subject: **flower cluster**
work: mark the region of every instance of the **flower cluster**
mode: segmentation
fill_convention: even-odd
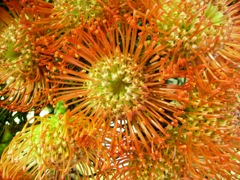
[[[36,0],[5,0],[6,8],[0,8],[0,107],[13,111],[26,112],[32,110],[38,113],[49,104],[54,108],[54,112],[44,116],[36,116],[26,123],[22,131],[17,134],[2,154],[0,164],[0,178],[5,179],[142,179],[235,179],[240,176],[240,118],[239,114],[240,98],[240,3],[232,0],[122,0]]]

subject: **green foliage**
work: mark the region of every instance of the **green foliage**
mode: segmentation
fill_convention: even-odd
[[[12,112],[7,110],[3,108],[1,108],[0,111],[0,127],[2,127],[0,130],[0,155],[1,155],[4,149],[10,142],[16,133],[22,129],[27,120],[27,116],[28,112],[23,113],[17,112]],[[15,121],[18,120],[18,122]]]

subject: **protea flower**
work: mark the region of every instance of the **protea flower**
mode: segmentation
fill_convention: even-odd
[[[48,82],[45,81],[44,75],[45,67],[40,68],[36,61],[36,57],[34,53],[34,48],[32,45],[32,36],[28,34],[28,33],[21,18],[22,8],[18,1],[14,0],[6,3],[12,16],[6,11],[2,8],[0,8],[0,22],[1,26],[0,37],[0,81],[1,86],[0,91],[1,100],[0,101],[0,106],[12,110],[27,111],[33,107],[37,110],[45,106],[48,102],[44,98],[49,87]]]
[[[69,35],[72,29],[78,27],[82,27],[86,24],[92,24],[90,28],[94,31],[100,22],[104,21],[104,10],[97,1],[93,0],[86,1],[84,0],[60,0],[54,1],[50,3],[43,1],[34,1],[28,0],[23,2],[25,9],[24,7],[24,12],[33,14],[32,18],[27,18],[26,20],[31,28],[30,31],[33,34],[40,34],[40,36],[36,38],[34,44],[36,47],[35,51],[38,55],[37,62],[42,66],[48,65],[48,64],[53,62],[58,61],[58,56],[56,52],[58,50],[63,46],[61,45],[67,43],[67,40],[65,39],[66,35]]]
[[[167,51],[171,54],[168,60],[169,66],[173,66],[176,64],[183,64],[185,69],[191,74],[193,74],[192,83],[197,83],[197,86],[206,92],[211,93],[212,90],[208,84],[217,83],[226,85],[229,84],[236,84],[236,79],[239,79],[239,35],[239,2],[235,3],[232,1],[200,1],[194,0],[190,1],[172,0],[174,1],[162,0],[154,0],[146,1],[140,0],[138,1],[127,1],[129,5],[134,11],[133,16],[129,16],[127,20],[131,25],[151,34],[156,38],[158,43],[166,47]],[[234,76],[237,78],[232,78]]]
[[[96,0],[82,1],[84,0],[57,0],[50,3],[42,0],[38,1],[27,0],[22,2],[25,8],[25,12],[33,13],[34,15],[30,20],[32,31],[38,31],[40,32],[47,29],[49,34],[54,35],[54,33],[57,33],[56,36],[60,36],[62,32],[64,34],[70,32],[71,28],[75,28],[80,26],[91,21],[94,21],[102,18],[103,10],[100,5]],[[36,16],[40,14],[40,17]]]
[[[23,178],[20,173],[30,178],[39,178],[78,179],[82,178],[127,179],[221,179],[238,178],[240,157],[239,152],[240,141],[239,132],[239,67],[239,11],[240,3],[229,0],[212,1],[150,0],[126,0],[56,1],[49,3],[42,0],[25,0],[21,2],[24,7],[23,16],[13,16],[20,19],[24,27],[19,27],[28,37],[26,47],[32,47],[30,54],[34,61],[26,66],[20,66],[17,70],[11,67],[0,71],[4,78],[4,99],[6,104],[12,100],[11,107],[16,109],[15,102],[32,105],[29,96],[35,92],[29,87],[25,99],[21,98],[25,91],[20,89],[18,81],[13,85],[17,88],[8,95],[8,91],[16,78],[15,73],[20,70],[21,83],[30,79],[26,72],[35,73],[35,68],[45,74],[43,81],[52,83],[48,98],[54,107],[57,103],[56,114],[43,117],[36,117],[33,125],[28,124],[14,139],[2,156],[0,168],[3,178]],[[21,56],[17,53],[19,42],[3,50],[10,59],[2,65],[11,64],[16,57]],[[58,108],[58,101],[63,101],[65,105]],[[37,87],[49,87],[43,83]],[[21,59],[14,64],[25,62]],[[28,60],[24,50],[24,60]],[[9,21],[2,17],[3,22]],[[69,109],[66,113],[65,108]]]
[[[107,154],[103,155],[106,151],[102,148],[100,148],[101,144],[97,140],[96,132],[87,117],[86,119],[79,117],[71,117],[68,111],[59,103],[55,110],[55,114],[42,117],[34,117],[34,122],[31,126],[28,122],[21,132],[16,135],[2,155],[0,165],[2,172],[2,179],[24,179],[25,176],[31,178],[51,179],[52,178],[56,179],[75,178],[87,178],[94,177],[96,172],[100,170],[103,167],[108,167],[106,165],[109,161]],[[20,177],[19,174],[23,174]]]
[[[182,125],[177,133],[178,135],[177,143],[186,146],[182,153],[186,153],[184,160],[190,177],[201,179],[203,178],[224,179],[237,178],[240,173],[239,165],[240,155],[239,157],[240,138],[237,133],[239,129],[234,125],[240,119],[235,114],[235,108],[232,103],[227,101],[227,98],[222,99],[220,95],[218,98],[208,97],[204,99],[200,99],[198,94],[196,93],[185,110],[185,114],[181,117]],[[235,98],[233,102],[237,102]]]
[[[118,140],[122,139],[122,136],[127,136],[135,143],[135,147],[141,153],[141,148],[138,143],[142,144],[151,152],[150,146],[146,141],[147,139],[155,143],[162,142],[163,138],[158,135],[162,133],[167,136],[164,127],[169,124],[177,126],[178,122],[175,117],[180,114],[184,107],[184,102],[188,100],[187,92],[181,85],[167,84],[166,82],[169,78],[176,77],[184,77],[185,74],[180,71],[176,74],[172,73],[172,70],[167,68],[165,65],[168,55],[164,50],[163,46],[157,45],[155,41],[148,43],[148,34],[138,33],[137,28],[132,28],[127,24],[123,23],[118,26],[119,22],[114,25],[106,23],[105,29],[99,29],[94,32],[90,30],[75,29],[68,38],[68,42],[62,49],[65,51],[58,50],[58,57],[61,58],[59,63],[52,64],[51,72],[48,77],[50,82],[55,83],[60,85],[60,87],[51,89],[51,100],[53,105],[58,101],[64,101],[66,106],[73,109],[71,114],[83,114],[88,117],[106,134],[111,133],[114,135],[118,134]],[[178,100],[178,106],[173,102]],[[118,144],[119,141],[115,142],[111,142]]]
[[[236,128],[235,123],[238,120],[236,116],[230,114],[236,110],[229,102],[227,103],[220,100],[209,97],[206,102],[203,100],[199,99],[197,93],[195,93],[195,99],[192,99],[186,109],[184,114],[179,117],[181,124],[177,127],[170,126],[165,127],[166,132],[171,135],[165,140],[164,144],[159,144],[154,147],[155,156],[150,155],[147,151],[141,153],[144,155],[140,158],[136,151],[132,149],[127,151],[120,157],[116,161],[115,166],[107,170],[113,179],[165,179],[235,179],[239,178],[240,171],[239,167],[240,163],[240,155],[239,151],[240,145],[239,128]],[[106,174],[99,174],[100,178],[107,179]]]

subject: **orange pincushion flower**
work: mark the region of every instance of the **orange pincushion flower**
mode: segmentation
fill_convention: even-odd
[[[24,26],[24,20],[20,17],[22,17],[22,8],[18,1],[14,0],[10,2],[6,2],[13,16],[9,14],[2,8],[0,8],[0,21],[1,25],[0,38],[0,76],[0,85],[1,83],[0,94],[1,98],[0,102],[0,106],[11,110],[26,111],[34,107],[37,110],[43,108],[47,103],[46,94],[49,87],[49,83],[45,79],[44,75],[45,67],[39,67],[36,61],[36,57],[34,53],[34,46],[32,46],[32,36],[28,32]]]
[[[71,29],[78,27],[86,23],[99,19],[103,18],[103,10],[99,3],[95,0],[84,1],[82,0],[57,0],[50,3],[43,1],[37,1],[27,0],[23,2],[26,12],[35,15],[28,19],[31,26],[31,30],[40,32],[45,31],[43,35],[46,34],[53,35],[56,33],[58,37],[62,34],[68,34]]]
[[[240,155],[239,151],[240,145],[239,129],[235,125],[237,118],[235,115],[230,114],[236,110],[229,102],[225,103],[221,100],[209,98],[206,103],[202,100],[198,98],[196,92],[195,98],[190,101],[183,115],[179,116],[180,125],[176,127],[169,125],[165,128],[166,132],[171,135],[165,140],[164,144],[158,144],[152,149],[153,153],[151,155],[143,149],[141,158],[134,149],[127,150],[117,159],[115,165],[111,168],[107,169],[109,175],[111,174],[112,179],[127,179],[131,180],[138,179],[190,179],[238,179],[240,172],[239,166],[240,164]],[[109,176],[103,173],[98,176],[106,180]]]
[[[171,55],[169,59],[169,67],[179,63],[184,62],[185,70],[193,72],[193,83],[197,83],[201,89],[210,93],[208,88],[209,84],[207,81],[215,82],[216,83],[235,84],[236,80],[231,77],[235,76],[239,80],[239,64],[240,60],[239,51],[239,41],[240,37],[239,30],[239,11],[240,3],[231,3],[234,1],[226,1],[222,0],[218,1],[196,1],[198,0],[187,1],[175,0],[171,1],[165,0],[161,1],[155,0],[146,1],[142,0],[136,1],[128,1],[130,7],[134,10],[134,14],[127,19],[131,25],[151,34],[157,39],[158,43],[163,45]]]
[[[185,110],[185,114],[178,118],[182,123],[178,131],[178,136],[177,142],[186,147],[183,150],[186,154],[184,161],[190,176],[196,178],[203,178],[205,177],[217,179],[228,179],[232,177],[237,178],[240,172],[239,165],[240,157],[239,153],[240,143],[240,138],[238,134],[238,129],[235,124],[239,119],[235,113],[235,108],[231,102],[226,101],[220,97],[215,98],[209,97],[205,97],[205,99],[200,99],[198,93],[195,93],[194,96]],[[232,102],[236,102],[236,98],[235,100]]]
[[[36,47],[35,53],[36,52],[38,56],[37,61],[42,66],[48,65],[50,63],[57,61],[57,56],[53,54],[61,48],[62,44],[65,44],[66,42],[65,36],[69,34],[73,28],[82,27],[86,24],[91,24],[91,30],[94,30],[98,25],[104,21],[104,10],[99,3],[95,0],[91,0],[87,1],[83,0],[57,0],[50,3],[43,1],[34,1],[28,0],[24,2],[25,7],[24,10],[28,13],[32,14],[31,18],[26,19],[30,27],[30,32],[34,34],[40,34],[40,36],[36,38],[34,44]]]
[[[16,69],[23,75],[27,76],[31,76],[30,80],[39,76],[39,71],[36,71],[36,63],[34,59],[33,49],[30,35],[28,33],[24,28],[24,24],[21,19],[22,15],[22,8],[18,1],[12,1],[7,4],[13,16],[12,16],[6,11],[2,8],[0,8],[1,15],[0,18],[1,29],[0,34],[0,60],[1,67],[9,70]]]
[[[57,0],[50,3],[43,0],[21,0],[22,8],[16,0],[8,3],[8,7],[16,7],[11,16],[1,9],[4,16],[0,16],[2,30],[0,30],[0,77],[0,105],[12,109],[27,111],[32,107],[39,108],[49,102],[58,109],[58,102],[63,100],[64,104],[56,114],[43,117],[36,117],[33,125],[27,124],[23,130],[17,135],[4,153],[0,162],[0,169],[3,178],[22,178],[21,174],[27,178],[88,179],[197,179],[229,179],[238,177],[240,161],[239,112],[239,59],[239,24],[239,11],[240,3],[229,0],[147,0],[89,0]],[[65,114],[65,107],[69,109]]]
[[[108,134],[118,135],[120,140],[123,136],[129,136],[135,144],[135,148],[140,152],[139,142],[143,144],[151,152],[150,147],[146,142],[147,139],[156,143],[163,140],[159,133],[168,136],[164,128],[168,124],[172,124],[177,127],[178,122],[175,117],[180,113],[185,106],[180,104],[188,100],[187,91],[180,86],[166,83],[169,78],[176,77],[184,77],[180,70],[178,74],[169,74],[165,66],[166,54],[163,46],[157,45],[153,40],[149,45],[147,42],[148,35],[143,33],[138,36],[138,30],[130,27],[126,24],[120,24],[120,27],[109,25],[106,22],[104,30],[98,29],[97,32],[85,31],[81,29],[76,29],[72,31],[72,35],[68,38],[68,42],[61,48],[65,51],[58,51],[58,56],[62,60],[50,66],[49,80],[53,83],[59,84],[60,87],[51,89],[51,100],[54,105],[58,101],[64,101],[66,106],[73,107],[72,114],[83,114],[91,118],[98,128],[103,129],[103,133]],[[175,100],[179,101],[179,106],[174,103]],[[118,133],[121,129],[124,133]],[[117,144],[119,142],[111,142]]]
[[[25,176],[32,178],[48,179],[53,177],[57,179],[63,179],[72,177],[77,178],[93,178],[97,172],[101,170],[102,167],[107,167],[109,162],[108,156],[101,145],[97,140],[96,131],[88,119],[76,116],[72,117],[68,111],[64,113],[65,109],[59,103],[55,111],[55,115],[49,115],[42,117],[35,117],[32,126],[28,123],[26,124],[21,132],[16,135],[10,144],[3,153],[1,159],[0,164],[2,171],[2,179],[21,179]]]
[[[83,0],[57,0],[50,3],[43,1],[38,1],[26,0],[24,2],[26,14],[27,13],[34,15],[27,19],[30,27],[30,31],[34,34],[41,34],[41,36],[37,38],[34,44],[36,47],[36,52],[38,55],[37,59],[40,65],[48,65],[55,61],[59,61],[60,59],[58,56],[58,50],[64,51],[64,49],[60,49],[69,41],[66,38],[74,28],[78,28],[87,29],[94,32],[100,27],[103,26],[106,21],[111,24],[123,18],[127,14],[131,14],[132,10],[128,7],[126,2],[123,0],[118,1],[112,0],[91,0],[87,1]]]

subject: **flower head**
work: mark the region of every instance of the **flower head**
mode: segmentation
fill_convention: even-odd
[[[48,77],[50,82],[58,84],[58,87],[52,89],[51,94],[52,103],[63,100],[66,106],[73,107],[72,114],[83,114],[91,118],[104,133],[108,133],[107,129],[114,134],[122,131],[126,135],[131,137],[136,144],[136,148],[141,151],[137,144],[141,141],[150,152],[150,146],[145,142],[147,138],[155,142],[162,141],[158,134],[161,133],[167,135],[164,128],[167,124],[178,124],[174,116],[181,113],[182,107],[181,102],[188,101],[187,93],[181,86],[165,83],[169,78],[177,76],[185,76],[179,71],[178,75],[168,73],[165,67],[166,54],[163,47],[155,42],[148,44],[147,39],[148,35],[143,33],[139,36],[136,28],[131,28],[127,24],[123,24],[119,27],[106,24],[105,29],[98,29],[97,32],[86,31],[81,29],[75,29],[69,37],[68,43],[63,46],[64,52],[59,50],[58,54],[61,59],[60,62],[52,64],[51,72]],[[175,100],[179,100],[179,105],[172,103]],[[121,139],[122,134],[120,132],[119,137]]]
[[[33,107],[37,110],[42,107],[46,105],[48,99],[41,99],[38,97],[46,97],[46,93],[48,89],[49,85],[47,81],[45,81],[44,76],[45,67],[39,67],[34,52],[34,46],[32,46],[32,37],[24,26],[25,25],[22,21],[23,14],[22,8],[18,1],[7,2],[8,7],[12,14],[12,16],[2,8],[0,10],[1,15],[0,16],[1,31],[0,32],[0,76],[1,74],[0,83],[1,85],[0,90],[0,94],[1,98],[0,102],[0,106],[10,109],[10,110],[27,111]]]
[[[143,24],[142,27],[149,31],[152,30],[158,38],[160,43],[166,43],[168,50],[172,52],[179,53],[180,56],[190,58],[195,53],[199,54],[203,54],[209,52],[215,51],[225,43],[230,38],[229,36],[231,29],[233,23],[231,17],[232,13],[227,12],[229,11],[227,5],[229,4],[225,4],[221,1],[217,2],[212,2],[208,1],[202,2],[194,0],[192,1],[182,1],[178,0],[168,1],[154,1],[154,0],[147,3],[142,3],[143,8],[140,10],[145,11],[145,18],[148,18],[143,23],[149,22],[149,24]],[[144,15],[143,12],[138,12],[138,8],[136,12],[137,15]],[[134,4],[132,7],[139,6]]]
[[[200,99],[196,92],[195,97],[190,101],[185,111],[186,113],[180,117],[182,124],[177,132],[178,136],[177,142],[184,146],[182,153],[186,153],[184,160],[190,176],[197,178],[213,178],[219,179],[232,177],[236,178],[239,173],[239,163],[240,157],[238,152],[240,147],[240,143],[239,135],[236,133],[239,129],[235,126],[235,122],[238,121],[235,115],[235,108],[231,102],[226,101],[220,97],[216,98],[208,97],[205,99]],[[236,98],[235,100],[232,102],[236,102]]]
[[[134,149],[128,150],[116,159],[115,166],[108,169],[106,174],[104,173],[99,174],[100,178],[107,178],[110,173],[113,179],[163,179],[202,179],[206,178],[217,179],[228,179],[232,178],[237,179],[239,174],[239,166],[240,158],[239,149],[240,143],[239,135],[235,134],[240,129],[236,129],[234,123],[234,118],[228,114],[229,109],[225,105],[217,104],[211,106],[205,105],[193,108],[189,106],[187,111],[181,118],[182,125],[175,127],[170,125],[164,128],[170,135],[163,144],[160,143],[153,148],[154,156],[143,150],[141,158]]]
[[[26,0],[24,4],[25,8],[24,9],[25,12],[31,14],[31,17],[25,19],[30,27],[30,32],[33,34],[38,34],[34,43],[34,46],[36,46],[35,52],[38,56],[37,61],[42,67],[58,60],[57,54],[54,53],[61,48],[62,44],[66,44],[66,35],[69,35],[72,29],[77,28],[75,27],[81,28],[80,27],[84,28],[86,24],[91,24],[90,28],[94,31],[99,24],[104,20],[104,10],[100,4],[95,0],[91,0],[87,1],[83,0],[63,0],[65,1],[57,0],[50,3],[43,1],[30,1]]]
[[[92,178],[101,179],[225,179],[237,178],[240,173],[239,166],[240,159],[239,152],[240,147],[239,126],[239,87],[240,83],[239,62],[240,3],[229,0],[170,0],[88,0],[61,0],[50,1],[15,0],[7,2],[12,15],[1,9],[0,22],[0,62],[0,106],[27,112],[32,107],[39,108],[49,102],[55,107],[54,113],[43,117],[35,117],[32,126],[29,121],[20,133],[16,135],[3,154],[0,163],[2,178],[27,178],[88,179]]]
[[[206,92],[211,93],[211,89],[209,92],[209,81],[211,82],[223,84],[235,84],[236,80],[231,77],[236,76],[239,78],[239,26],[239,14],[238,16],[239,3],[230,3],[233,1],[199,1],[195,0],[191,1],[183,1],[177,0],[169,1],[165,0],[161,1],[156,0],[152,0],[147,3],[140,0],[139,2],[129,1],[129,5],[135,12],[131,18],[127,19],[131,25],[151,34],[156,38],[158,43],[166,47],[166,50],[171,54],[168,62],[170,67],[183,62],[185,63],[184,68],[193,75],[192,81],[197,84],[202,89]]]
[[[6,69],[18,69],[19,73],[26,75],[32,76],[32,79],[39,75],[34,73],[36,66],[36,62],[34,62],[34,55],[32,51],[31,41],[30,41],[28,32],[24,29],[23,24],[21,20],[22,7],[20,5],[18,1],[13,1],[7,4],[13,15],[12,16],[6,11],[2,8],[0,9],[1,13],[0,20],[2,27],[0,33],[0,53],[1,65]]]
[[[73,177],[77,178],[84,177],[94,177],[94,175],[103,165],[108,163],[107,159],[107,155],[102,156],[105,151],[99,148],[101,144],[99,144],[94,133],[94,129],[90,125],[89,120],[78,116],[73,117],[69,116],[69,111],[65,112],[64,108],[59,103],[55,111],[55,115],[49,115],[42,117],[35,117],[34,122],[30,127],[28,122],[21,132],[16,135],[1,157],[1,165],[3,170],[2,175],[3,178],[21,178],[20,173],[33,178],[49,178],[53,177],[61,179]],[[75,119],[77,118],[77,125]]]

